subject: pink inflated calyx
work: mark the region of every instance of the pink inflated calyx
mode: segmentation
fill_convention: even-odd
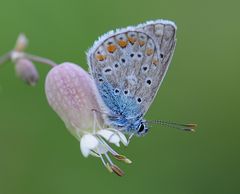
[[[60,117],[64,122],[69,131],[78,139],[85,133],[92,132],[93,128],[93,110],[100,110],[100,107],[97,101],[96,97],[96,93],[93,81],[88,73],[87,73],[80,67],[72,63],[63,63],[53,68],[48,74],[46,78],[45,86],[45,90],[48,101],[50,105],[53,109]],[[96,114],[98,121],[102,122],[101,116],[100,114]]]

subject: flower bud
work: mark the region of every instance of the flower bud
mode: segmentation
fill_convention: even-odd
[[[24,81],[31,86],[35,86],[38,81],[39,77],[38,72],[35,66],[30,60],[24,58],[20,58],[16,60],[15,69],[17,76],[21,78]]]

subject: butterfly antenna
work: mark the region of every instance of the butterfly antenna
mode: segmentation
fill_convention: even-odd
[[[172,128],[180,129],[181,130],[191,132],[195,132],[195,130],[197,126],[197,124],[183,124],[169,121],[157,120],[153,120],[151,121],[147,121],[147,123],[152,124],[160,124],[167,127]]]

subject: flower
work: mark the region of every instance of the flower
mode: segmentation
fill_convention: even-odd
[[[123,133],[115,129],[104,126],[104,115],[107,114],[107,110],[101,101],[93,80],[90,75],[77,65],[67,62],[66,62],[51,69],[46,78],[45,85],[45,91],[49,104],[64,122],[70,133],[80,141],[80,148],[83,156],[87,157],[90,155],[98,157],[101,159],[104,165],[110,172],[114,172],[122,177],[123,171],[115,165],[113,163],[108,154],[109,153],[115,158],[130,164],[132,162],[124,156],[119,154],[110,147],[108,143],[112,143],[119,147],[121,142],[126,146],[129,144]]]

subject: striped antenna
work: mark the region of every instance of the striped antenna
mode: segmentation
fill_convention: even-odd
[[[197,124],[183,124],[169,121],[157,120],[151,120],[146,122],[149,124],[160,124],[167,127],[172,128],[180,129],[181,130],[191,132],[195,132],[195,130],[197,126]]]

